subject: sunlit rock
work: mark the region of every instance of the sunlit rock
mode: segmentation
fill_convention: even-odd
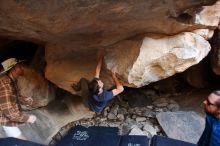
[[[189,32],[185,32],[187,33],[182,33],[178,35],[158,38],[145,37],[140,48],[131,49],[132,45],[123,45],[127,43],[123,42],[120,50],[116,48],[112,49],[113,54],[119,54],[117,55],[110,55],[112,53],[106,54],[111,56],[106,61],[107,66],[109,69],[114,65],[117,69],[117,73],[122,76],[121,78],[126,80],[129,84],[133,84],[135,86],[140,87],[148,84],[162,79],[171,76],[176,73],[182,72],[191,66],[198,63],[207,55],[210,50],[210,46],[208,42],[204,38],[199,35]],[[120,67],[124,65],[128,65],[122,69]],[[135,62],[129,62],[133,58],[137,58],[132,60]],[[137,55],[135,57],[130,54]],[[135,53],[131,52],[132,49]],[[122,55],[123,57],[119,56]]]
[[[213,26],[217,27],[219,23],[220,19],[220,1],[217,1],[216,4],[215,4],[211,6],[203,6],[203,8],[200,12],[196,14],[194,18],[194,22],[197,24],[200,24],[208,26]]]
[[[150,1],[111,1],[105,0],[101,2],[96,0],[92,1],[60,1],[56,0],[52,3],[49,1],[0,1],[0,32],[2,36],[6,36],[14,39],[34,41],[45,45],[46,59],[47,65],[45,71],[46,78],[58,86],[72,93],[71,84],[79,81],[82,76],[92,80],[96,63],[96,53],[98,48],[104,47],[108,50],[106,56],[105,63],[107,67],[103,67],[102,74],[102,78],[107,86],[111,86],[112,82],[108,71],[113,65],[117,67],[117,75],[126,86],[136,87],[140,87],[173,75],[173,74],[184,71],[189,67],[197,63],[208,54],[209,46],[207,42],[202,38],[209,39],[212,35],[212,30],[219,26],[219,1],[212,0],[208,1],[199,0],[193,1],[170,0],[162,2],[158,0]],[[148,33],[158,34],[156,37],[148,36]],[[195,34],[201,35],[201,37]]]
[[[208,40],[213,37],[214,31],[215,30],[205,29],[199,29],[192,31],[192,32],[201,36],[207,40]]]

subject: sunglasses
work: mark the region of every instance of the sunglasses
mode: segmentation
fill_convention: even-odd
[[[211,105],[217,107],[219,110],[220,108],[220,104],[218,103],[219,104],[214,104],[210,102],[208,98],[206,100],[208,105],[210,106]]]

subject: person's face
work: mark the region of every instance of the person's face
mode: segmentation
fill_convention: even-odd
[[[217,118],[218,119],[220,119],[220,108],[218,108],[219,106],[217,105],[220,105],[220,96],[218,96],[214,94],[210,94],[207,99],[203,101],[205,111],[210,114]]]
[[[99,88],[102,89],[104,85],[104,84],[100,79],[98,80],[97,80]]]
[[[19,76],[25,75],[24,74],[24,67],[21,65],[17,65],[15,69],[16,74]]]

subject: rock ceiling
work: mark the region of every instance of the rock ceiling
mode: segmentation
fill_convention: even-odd
[[[33,0],[25,1],[2,0],[0,3],[0,33],[2,37],[19,40],[27,40],[44,45],[47,65],[45,71],[46,78],[60,87],[68,91],[73,93],[70,85],[79,81],[81,77],[92,79],[96,63],[96,58],[97,50],[102,47],[106,48],[105,63],[102,70],[101,77],[107,85],[111,86],[111,82],[108,71],[112,66],[116,66],[117,70],[116,72],[121,81],[127,86],[136,87],[140,87],[173,75],[174,73],[182,72],[191,66],[198,63],[207,55],[211,48],[208,39],[212,37],[214,30],[219,27],[220,9],[220,1],[209,0],[138,0],[122,0],[118,1],[110,0],[68,0],[62,1],[58,0],[50,1],[37,1]]]

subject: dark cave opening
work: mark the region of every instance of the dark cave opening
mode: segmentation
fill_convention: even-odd
[[[20,60],[24,60],[31,61],[34,56],[39,45],[32,42],[25,41],[19,40],[11,40],[6,44],[2,46],[1,45],[0,52],[0,60],[1,62],[5,60],[5,59],[12,58],[16,58]]]
[[[1,42],[0,49],[0,61],[1,63],[7,59],[11,58],[15,58],[19,60],[25,60],[26,64],[33,66],[33,67],[42,72],[45,66],[44,56],[44,46],[40,44],[35,43],[30,41],[22,40],[16,40],[4,38],[0,38],[0,44]],[[1,65],[1,70],[3,69]]]

